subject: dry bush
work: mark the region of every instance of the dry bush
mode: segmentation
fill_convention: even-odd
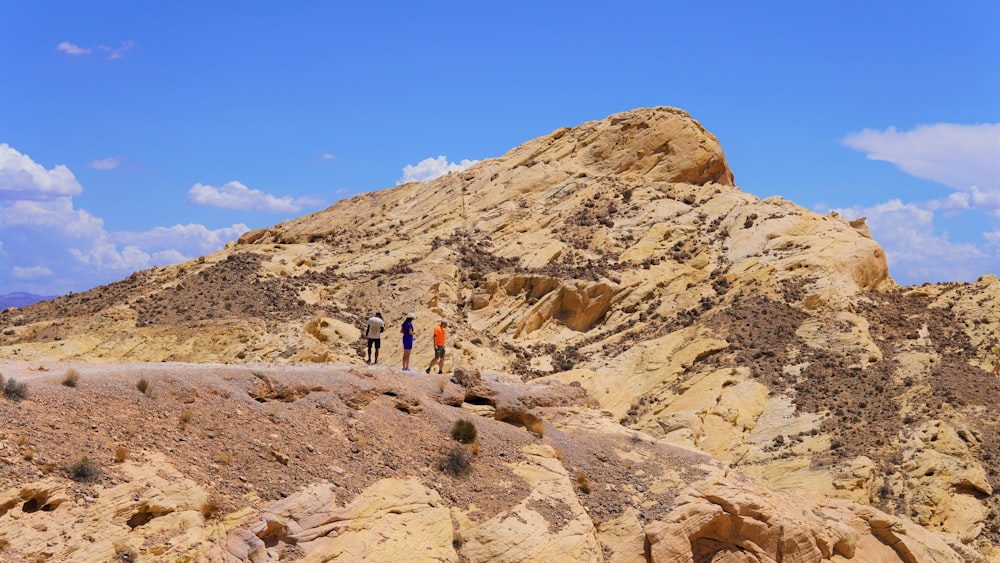
[[[78,371],[74,368],[68,368],[62,381],[63,385],[68,387],[75,388],[79,381],[80,375]]]
[[[479,442],[475,440],[470,446],[470,450],[471,454],[475,456],[478,455],[481,451],[481,447]]]
[[[454,422],[451,432],[452,438],[464,444],[468,444],[474,442],[477,437],[477,430],[473,422],[465,419],[459,419]]]
[[[124,462],[128,456],[128,449],[125,447],[120,445],[115,447],[114,454],[114,458],[115,462],[120,463]]]
[[[148,380],[143,377],[138,380],[136,384],[136,389],[142,393],[148,395],[150,394],[150,388]]]
[[[191,420],[193,416],[193,410],[189,407],[184,407],[181,412],[179,416],[179,425],[181,429],[184,429]]]
[[[442,375],[438,375],[434,381],[435,387],[439,393],[443,393],[448,384],[450,380],[450,375],[444,374]]]
[[[219,498],[214,494],[212,494],[204,501],[200,508],[200,512],[205,519],[208,519],[216,517],[220,515],[222,511],[222,504]]]
[[[3,393],[6,398],[11,400],[17,402],[27,397],[27,390],[28,386],[26,382],[17,382],[15,378],[10,378],[3,382]]]
[[[456,445],[451,448],[446,450],[438,463],[438,468],[442,471],[457,477],[467,475],[471,470],[472,457],[465,447],[460,445]]]
[[[591,485],[587,476],[584,471],[578,471],[575,476],[575,482],[578,489],[585,494],[589,494],[591,491]]]
[[[232,456],[229,452],[220,450],[213,453],[212,459],[217,463],[225,465],[228,465],[232,463]]]
[[[88,482],[96,480],[100,474],[100,470],[96,463],[92,461],[89,457],[83,456],[80,460],[69,466],[67,470],[73,480],[79,482]]]
[[[531,419],[525,421],[525,428],[530,432],[534,433],[540,438],[544,438],[544,432],[543,421],[540,419]]]
[[[22,452],[22,458],[27,461],[31,461],[34,459],[35,453],[34,449],[30,447],[26,447]]]

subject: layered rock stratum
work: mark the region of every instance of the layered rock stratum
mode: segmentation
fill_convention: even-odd
[[[762,200],[738,190],[718,140],[680,109],[638,109],[543,136],[459,173],[358,196],[311,215],[247,234],[219,252],[182,264],[144,271],[107,286],[0,313],[3,373],[31,385],[23,401],[0,401],[4,419],[0,471],[0,557],[59,560],[264,561],[382,560],[479,561],[572,560],[616,561],[999,561],[1000,519],[997,506],[1000,286],[993,275],[968,283],[898,287],[863,221],[816,214],[776,196]],[[430,361],[430,329],[442,318],[449,319],[448,377],[399,370],[398,325],[410,311],[416,315],[415,368]],[[364,365],[361,325],[378,310],[389,324],[379,366]],[[474,444],[455,443],[448,430],[458,418],[473,420],[480,433]],[[92,481],[73,481],[81,454],[101,468]],[[59,384],[71,370],[81,376],[77,388]],[[142,377],[152,394],[134,388]]]

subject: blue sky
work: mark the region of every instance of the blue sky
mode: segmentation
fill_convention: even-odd
[[[23,291],[48,295],[79,291],[125,277],[133,271],[208,254],[244,232],[303,215],[358,193],[382,189],[496,156],[533,137],[638,107],[666,105],[683,108],[719,137],[741,189],[762,197],[780,195],[813,210],[868,217],[874,236],[886,248],[892,274],[901,284],[969,280],[1000,269],[1000,4],[993,0],[788,2],[460,2],[70,2],[0,0],[0,293]]]

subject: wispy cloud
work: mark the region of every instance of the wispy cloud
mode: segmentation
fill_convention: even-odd
[[[123,160],[122,157],[110,157],[102,159],[94,160],[88,164],[89,168],[100,170],[110,170],[117,169],[121,164]]]
[[[460,171],[465,169],[480,161],[465,159],[458,163],[452,163],[448,161],[446,156],[439,156],[435,158],[427,158],[414,165],[406,165],[403,169],[403,177],[396,183],[398,185],[410,182],[426,182],[451,172]]]
[[[336,156],[330,153],[323,153],[320,157],[324,160],[336,160],[337,158]]]
[[[71,43],[68,41],[64,41],[55,48],[69,55],[77,56],[82,55],[89,55],[91,52],[91,50]]]
[[[849,219],[867,215],[873,237],[885,247],[892,275],[904,283],[923,281],[967,281],[986,273],[997,273],[1000,263],[999,231],[984,232],[955,240],[951,233],[939,231],[935,225],[936,212],[986,214],[1000,220],[1000,124],[967,125],[939,123],[919,126],[909,131],[898,131],[895,127],[880,131],[868,129],[847,136],[841,141],[847,146],[865,152],[868,159],[890,162],[907,174],[951,187],[955,191],[943,199],[909,202],[897,199],[862,208],[858,207],[838,210]]]
[[[136,46],[132,40],[123,42],[119,47],[112,47],[102,44],[92,48],[88,47],[82,47],[70,42],[65,41],[58,43],[57,50],[72,56],[79,56],[92,54],[96,50],[106,53],[107,60],[115,60],[123,58],[125,54]]]
[[[47,277],[52,275],[54,273],[51,269],[44,267],[23,267],[13,266],[10,274],[16,279],[23,279],[28,280]]]
[[[299,212],[308,207],[322,205],[322,201],[314,198],[293,198],[289,196],[274,196],[256,189],[252,189],[237,181],[231,181],[219,187],[197,183],[188,190],[188,201],[199,205],[245,211],[254,210],[275,213],[286,213]]]
[[[109,47],[105,45],[98,45],[96,48],[107,53],[107,59],[111,60],[115,60],[123,58],[125,53],[134,47],[134,42],[130,40],[122,43],[119,47],[115,48]]]

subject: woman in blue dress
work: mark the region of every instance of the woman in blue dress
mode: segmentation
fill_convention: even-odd
[[[401,328],[403,348],[402,365],[402,369],[405,371],[410,371],[409,362],[410,364],[410,356],[413,345],[413,326],[412,322],[415,317],[413,313],[408,313]]]

